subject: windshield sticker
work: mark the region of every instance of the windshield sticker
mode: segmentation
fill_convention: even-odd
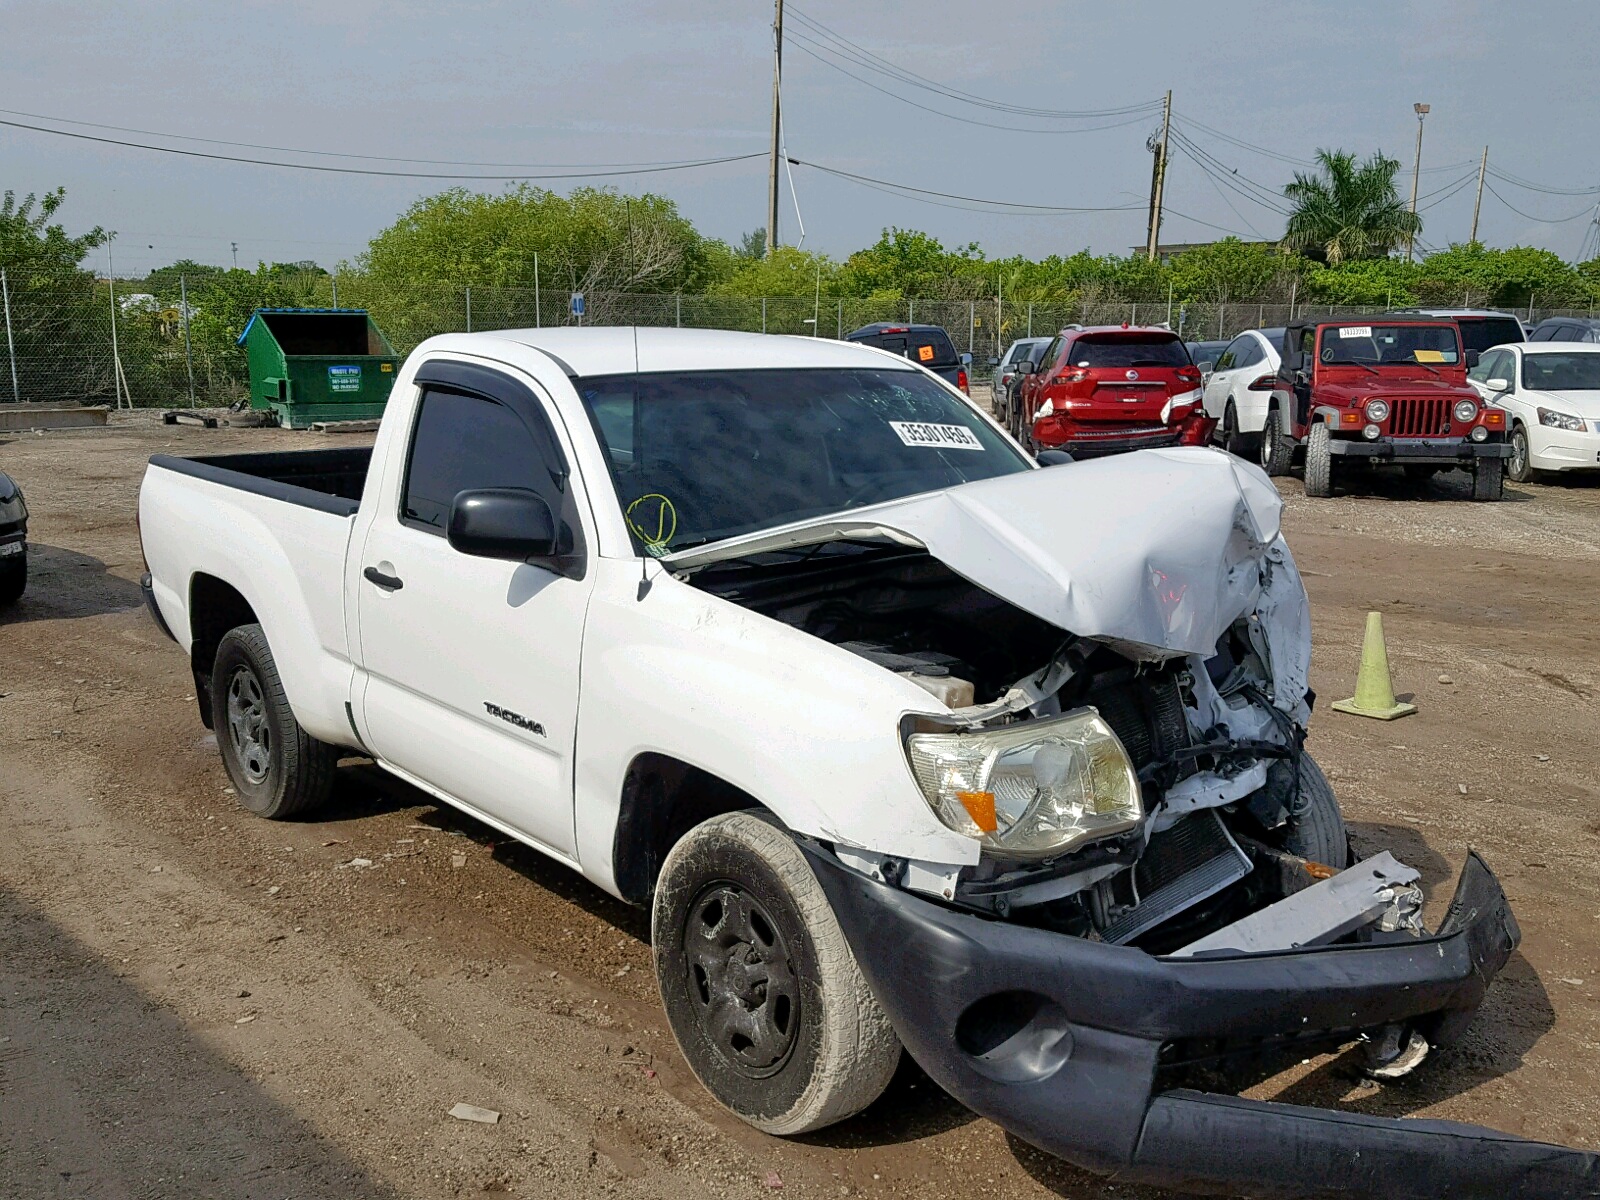
[[[1447,361],[1445,354],[1439,350],[1429,349],[1415,349],[1413,353],[1414,360],[1418,363],[1443,363]]]
[[[657,556],[662,554],[676,533],[677,519],[675,507],[667,497],[656,493],[651,493],[639,497],[629,504],[624,516],[629,527],[651,553]]]
[[[961,425],[906,422],[892,421],[888,423],[906,446],[945,449],[958,449],[983,450],[983,445],[969,428]]]
[[[930,345],[918,346],[918,357],[921,362],[931,362],[934,358],[934,347]]]
[[[1338,332],[1341,339],[1368,338],[1372,337],[1372,328],[1368,326],[1358,326],[1354,327],[1341,327]]]

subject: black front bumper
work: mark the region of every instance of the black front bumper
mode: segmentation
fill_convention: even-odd
[[[1463,1030],[1520,937],[1507,900],[1489,868],[1473,853],[1439,934],[1423,939],[1246,956],[1172,959],[957,912],[861,876],[816,847],[806,849],[868,982],[915,1061],[955,1098],[1034,1145],[1083,1167],[1132,1182],[1251,1195],[1367,1195],[1392,1200],[1477,1196],[1504,1198],[1600,1196],[1600,1156],[1447,1122],[1385,1119],[1186,1090],[1158,1090],[1164,1049],[1199,1042],[1291,1045],[1397,1023],[1413,1025],[1438,1046]]]
[[[1470,465],[1479,458],[1510,458],[1512,449],[1509,443],[1502,441],[1473,442],[1469,439],[1381,439],[1371,440],[1337,437],[1330,439],[1329,449],[1332,455],[1381,461],[1422,464]]]

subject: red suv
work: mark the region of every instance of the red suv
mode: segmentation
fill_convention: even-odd
[[[1066,328],[1051,342],[1037,362],[1022,365],[1021,409],[1036,449],[1065,449],[1078,458],[1174,444],[1207,445],[1216,422],[1202,408],[1201,374],[1178,335],[1164,328],[1123,327]]]

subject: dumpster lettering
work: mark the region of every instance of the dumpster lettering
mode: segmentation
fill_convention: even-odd
[[[328,366],[328,381],[330,392],[355,392],[360,390],[362,370],[359,365]]]

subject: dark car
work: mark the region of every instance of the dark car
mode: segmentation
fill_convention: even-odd
[[[1581,317],[1551,317],[1538,322],[1526,340],[1533,342],[1553,341],[1560,342],[1595,343],[1600,342],[1600,319]]]
[[[0,606],[6,606],[18,600],[25,590],[27,577],[27,553],[26,538],[28,511],[20,488],[5,472],[0,472]]]
[[[1491,347],[1525,341],[1525,333],[1522,322],[1515,316],[1501,311],[1459,308],[1414,308],[1395,311],[1387,315],[1398,317],[1423,317],[1452,320],[1458,326],[1467,366],[1473,366],[1481,354]]]
[[[948,334],[942,327],[931,325],[875,323],[857,329],[846,335],[844,340],[866,344],[900,355],[940,376],[970,396],[970,386],[967,368],[972,361],[969,353],[958,354]]]

